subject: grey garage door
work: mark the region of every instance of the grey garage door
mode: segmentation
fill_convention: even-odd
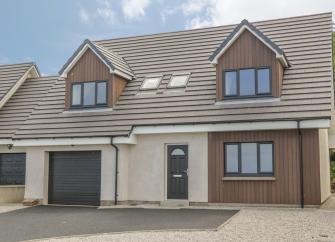
[[[100,202],[101,172],[101,151],[71,151],[69,152],[54,152],[50,153],[49,174],[49,204],[81,205],[88,205],[99,206]]]

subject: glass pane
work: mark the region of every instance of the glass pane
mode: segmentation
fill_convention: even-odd
[[[160,78],[156,77],[154,78],[146,78],[144,81],[143,86],[142,84],[142,89],[152,89],[157,88],[160,80]]]
[[[94,105],[95,105],[95,82],[87,82],[89,83],[84,83],[84,92],[83,103],[85,106]]]
[[[225,148],[226,156],[226,163],[225,172],[228,173],[237,173],[238,171],[238,145],[236,144],[233,144],[229,145],[225,145],[226,149]]]
[[[268,69],[259,69],[258,71],[257,69],[257,74],[258,88],[258,92],[259,94],[263,94],[270,93],[270,70]]]
[[[240,96],[251,96],[255,95],[255,70],[253,69],[246,69],[244,70],[240,70]]]
[[[273,145],[271,144],[260,144],[260,170],[261,172],[265,172],[272,173],[273,171],[273,152],[272,154]]]
[[[225,96],[228,96],[237,95],[237,73],[234,71],[230,71],[232,72],[225,72]]]
[[[171,154],[172,155],[185,155],[184,151],[182,149],[176,148],[178,149],[174,149]]]
[[[107,92],[106,87],[107,89],[107,83],[105,82],[101,82],[97,83],[97,104],[106,104],[107,102]]]
[[[188,79],[188,75],[183,75],[179,76],[172,76],[171,80],[169,84],[170,87],[181,87],[186,86],[186,83]]]
[[[241,172],[250,174],[257,173],[257,144],[255,143],[242,143],[241,146]]]
[[[76,85],[72,85],[72,105],[81,105],[81,84],[74,84]]]

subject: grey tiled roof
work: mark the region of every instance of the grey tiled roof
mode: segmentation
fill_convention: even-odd
[[[97,43],[91,42],[90,40],[86,39],[79,47],[63,66],[59,73],[61,75],[82,49],[85,45],[89,45],[94,51],[94,52],[98,54],[100,58],[104,60],[104,61],[112,71],[118,70],[119,71],[132,77],[133,79],[134,75],[134,74],[129,66],[126,62],[125,60],[112,50],[108,49],[106,49],[102,46],[101,46]]]
[[[26,121],[15,134],[14,138],[69,137],[116,136],[127,136],[131,131],[132,127],[146,125],[214,123],[280,120],[298,120],[322,118],[327,118],[331,117],[332,73],[332,13],[319,14],[251,23],[284,51],[291,66],[285,70],[282,84],[281,99],[275,102],[253,103],[244,103],[233,105],[215,105],[216,99],[216,70],[207,58],[212,54],[237,26],[235,25],[222,26],[142,36],[97,41],[93,42],[108,51],[112,50],[124,59],[130,67],[136,77],[128,83],[119,100],[113,109],[102,112],[85,112],[69,114],[64,112],[65,81],[61,79],[56,82],[47,95],[34,110]],[[184,90],[172,92],[166,88],[172,73],[179,71],[192,73],[187,86]],[[163,74],[163,78],[156,93],[139,95],[138,91],[146,75]]]
[[[33,63],[19,63],[21,64],[16,64],[0,65],[0,101],[7,93],[23,76],[33,65],[37,68],[35,64]]]

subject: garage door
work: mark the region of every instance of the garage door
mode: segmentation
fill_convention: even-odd
[[[49,204],[83,205],[88,205],[99,206],[100,202],[101,171],[101,151],[86,151],[74,152],[54,152],[50,153],[49,174]]]

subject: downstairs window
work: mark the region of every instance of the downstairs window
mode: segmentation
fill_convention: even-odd
[[[273,142],[258,142],[253,143],[249,143],[224,143],[224,172],[225,176],[274,176],[274,161]]]

